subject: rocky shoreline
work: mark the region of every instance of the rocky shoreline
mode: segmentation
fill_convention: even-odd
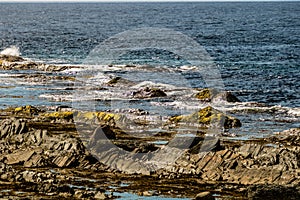
[[[243,141],[231,139],[222,135],[207,135],[208,127],[212,124],[228,129],[243,125],[237,118],[223,113],[209,106],[188,115],[171,116],[162,126],[162,131],[150,137],[137,137],[125,131],[127,127],[119,126],[131,124],[132,120],[141,127],[154,126],[140,119],[145,114],[140,110],[132,110],[124,113],[80,111],[67,107],[36,107],[29,105],[18,107],[11,107],[0,110],[0,198],[27,199],[51,199],[55,198],[66,199],[114,199],[127,192],[134,193],[140,196],[162,196],[182,198],[205,199],[299,199],[300,161],[300,129],[292,129],[277,133],[270,137]],[[0,56],[0,70],[17,70],[60,71],[73,67],[65,66],[53,66],[25,61],[21,58],[9,56]],[[216,94],[216,91],[204,89],[199,91],[196,97],[204,101],[212,101],[212,98],[224,98],[228,101],[240,101],[230,93]],[[138,99],[157,98],[166,96],[165,92],[155,88],[145,88],[134,92],[133,97]],[[196,136],[174,138],[180,128],[186,127],[197,130]],[[134,156],[123,155],[115,149],[107,148],[107,141]],[[166,160],[165,154],[171,156],[177,152],[181,152],[174,162],[157,162]],[[170,144],[166,145],[160,141],[173,141],[174,145]],[[116,79],[108,84],[115,85],[120,79]],[[163,148],[164,154],[155,154]],[[126,118],[128,114],[136,116],[134,118]],[[65,81],[73,77],[65,77]],[[134,157],[142,154],[141,158]],[[41,79],[47,79],[46,75]]]
[[[22,198],[29,195],[38,198],[52,198],[56,197],[71,198],[89,198],[102,199],[115,197],[113,191],[129,191],[144,195],[162,195],[188,197],[192,198],[202,191],[217,195],[224,198],[234,197],[243,199],[268,197],[274,199],[299,199],[299,185],[299,151],[300,129],[294,129],[277,134],[272,137],[250,141],[233,141],[221,138],[211,151],[203,152],[196,151],[204,140],[200,139],[187,149],[183,155],[173,164],[156,171],[140,172],[129,160],[115,169],[103,163],[109,163],[103,160],[114,157],[114,152],[105,151],[106,155],[98,161],[86,148],[77,132],[73,119],[64,112],[57,112],[43,111],[31,106],[1,110],[0,132],[1,138],[0,146],[1,154],[0,160],[1,166],[1,197],[13,196]],[[141,150],[149,152],[156,149],[150,145],[146,146],[140,141],[135,142],[133,137],[130,144],[127,137],[116,128],[108,125],[106,120],[98,118],[98,126],[109,135],[114,135],[114,144],[136,151]],[[122,182],[128,183],[127,187],[119,187]],[[117,187],[112,189],[112,184]],[[188,184],[189,190],[185,190]],[[111,190],[112,194],[106,192]]]

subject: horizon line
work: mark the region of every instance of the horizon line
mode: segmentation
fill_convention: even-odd
[[[0,1],[0,3],[120,3],[126,3],[150,2],[179,2],[187,3],[190,2],[295,2],[300,1],[300,0],[253,0],[3,0],[5,1]]]

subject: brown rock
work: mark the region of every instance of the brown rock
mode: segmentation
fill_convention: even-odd
[[[21,150],[19,151],[5,156],[7,160],[6,159],[6,163],[10,165],[15,164],[19,164],[24,162],[30,159],[34,153],[34,151],[32,150]]]

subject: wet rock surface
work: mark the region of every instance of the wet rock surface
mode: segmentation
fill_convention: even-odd
[[[50,65],[42,63],[34,62],[17,56],[5,55],[0,55],[0,70],[32,70],[43,71],[56,72],[65,70],[67,69],[76,68],[78,67],[72,66],[68,66]]]
[[[185,138],[176,141],[182,143],[190,141],[190,145],[167,145],[155,144],[155,141],[166,140],[172,141],[174,134],[171,130],[148,138],[136,137],[123,131],[118,127],[118,123],[111,121],[127,120],[120,115],[106,112],[80,112],[71,110],[53,111],[45,110],[31,106],[21,106],[0,111],[0,197],[10,197],[23,198],[27,197],[46,198],[100,199],[115,198],[119,192],[129,191],[142,194],[143,196],[162,195],[188,197],[198,199],[214,199],[216,195],[226,198],[255,199],[266,197],[273,199],[299,199],[300,195],[299,180],[300,149],[299,145],[300,133],[299,129],[292,129],[275,134],[271,137],[246,141],[238,141],[220,137],[208,137],[204,133],[200,133],[189,141]],[[86,128],[86,135],[78,134],[78,127]],[[74,121],[74,115],[85,120]],[[120,186],[122,182],[127,182],[127,186]]]
[[[157,88],[152,88],[146,87],[141,89],[140,89],[137,91],[133,92],[133,97],[138,98],[142,98],[140,99],[147,98],[160,97],[164,97],[168,95],[163,91],[162,90]]]

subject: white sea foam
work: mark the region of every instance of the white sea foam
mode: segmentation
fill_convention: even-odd
[[[299,117],[300,115],[300,107],[296,108],[290,108],[288,112],[291,116],[292,115]]]
[[[7,48],[0,52],[0,54],[5,55],[16,56],[20,56],[20,52],[18,47],[16,46],[11,46]]]
[[[161,83],[157,83],[150,81],[144,81],[142,82],[141,82],[131,87],[133,89],[139,89],[145,87],[154,87],[162,89],[170,90],[181,89],[187,89],[183,87],[179,87],[169,84]]]

